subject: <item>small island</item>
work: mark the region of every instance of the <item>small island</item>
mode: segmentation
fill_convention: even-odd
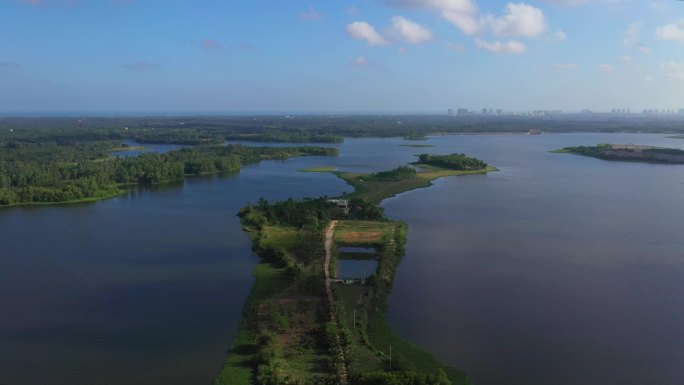
[[[666,148],[628,144],[600,144],[595,146],[582,146],[566,147],[559,150],[551,151],[554,153],[568,153],[593,157],[606,160],[644,162],[651,163],[684,164],[684,150],[671,148]]]

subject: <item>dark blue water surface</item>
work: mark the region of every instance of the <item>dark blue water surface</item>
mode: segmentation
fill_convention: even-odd
[[[364,279],[370,276],[376,272],[378,263],[378,260],[346,259],[338,259],[337,266],[336,277],[342,279]]]
[[[388,216],[409,222],[408,247],[390,298],[390,319],[400,333],[435,353],[447,363],[467,370],[476,385],[522,384],[545,385],[680,384],[684,375],[684,223],[681,206],[684,195],[684,166],[612,162],[547,151],[563,146],[606,142],[647,144],[681,148],[684,142],[658,135],[597,134],[533,135],[446,136],[429,138],[432,148],[402,147],[403,139],[354,139],[333,146],[341,149],[339,158],[311,157],[251,165],[231,176],[188,179],[185,183],[154,189],[138,189],[125,196],[93,204],[0,210],[0,383],[10,385],[163,385],[211,384],[235,335],[242,307],[253,282],[251,272],[257,260],[235,214],[241,207],[262,197],[270,199],[340,194],[352,189],[331,174],[297,173],[298,169],[332,165],[346,171],[369,172],[392,168],[415,159],[414,154],[463,152],[479,157],[502,170],[488,175],[445,178],[430,188],[412,191],[384,202]]]

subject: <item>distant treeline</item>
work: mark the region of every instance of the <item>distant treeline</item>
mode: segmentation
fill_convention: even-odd
[[[436,155],[427,154],[420,154],[418,163],[430,165],[455,170],[479,170],[487,168],[488,164],[481,160],[473,157],[469,157],[464,154]]]
[[[0,206],[34,203],[54,203],[96,199],[111,196],[121,192],[126,186],[134,184],[155,184],[178,180],[190,175],[219,173],[237,170],[245,164],[257,162],[264,159],[285,159],[292,156],[311,155],[337,155],[338,149],[318,147],[249,147],[236,145],[226,146],[202,146],[174,151],[165,154],[149,153],[130,158],[113,157],[108,154],[111,149],[122,144],[118,141],[71,141],[59,136],[45,142],[41,133],[30,138],[12,138],[0,143]]]
[[[198,144],[221,143],[225,140],[244,140],[265,142],[322,143],[338,143],[345,137],[404,137],[412,139],[422,138],[427,134],[456,133],[491,133],[510,132],[527,133],[531,128],[551,133],[574,132],[656,132],[684,134],[684,119],[676,116],[669,118],[632,115],[628,117],[577,114],[548,117],[516,116],[469,116],[457,117],[442,115],[366,115],[312,116],[214,116],[158,117],[82,117],[28,118],[0,118],[0,140],[23,131],[30,131],[36,135],[51,135],[55,132],[69,131],[80,140],[129,139],[147,143]]]

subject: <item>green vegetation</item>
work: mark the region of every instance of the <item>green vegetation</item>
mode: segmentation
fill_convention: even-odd
[[[434,166],[452,170],[482,170],[488,167],[487,163],[473,157],[469,157],[464,154],[436,155],[428,154],[420,154],[418,164]]]
[[[369,174],[366,176],[366,180],[370,181],[393,182],[400,181],[413,178],[416,174],[416,170],[414,168],[407,166],[400,166],[396,168],[396,169]]]
[[[304,169],[298,170],[301,172],[332,172],[336,170],[336,167],[330,166],[320,166],[322,167],[317,167]]]
[[[399,144],[399,146],[408,147],[421,148],[434,147],[437,145],[431,144]]]
[[[111,149],[110,151],[113,152],[137,151],[141,151],[146,150],[146,147],[142,146],[131,146],[124,144],[123,145]]]
[[[234,145],[201,146],[164,153],[146,153],[135,157],[125,158],[108,156],[112,149],[129,149],[116,140],[108,140],[97,135],[80,137],[71,133],[38,134],[33,132],[25,135],[17,135],[0,141],[0,207],[18,205],[83,202],[107,198],[121,194],[134,184],[159,184],[183,179],[187,176],[231,172],[240,169],[243,165],[269,159],[286,159],[293,156],[320,155],[330,156],[338,154],[338,149],[305,146],[299,147],[250,147]]]
[[[550,152],[555,153],[568,153],[598,158],[606,160],[627,161],[654,163],[669,163],[680,164],[684,163],[684,150],[672,148],[663,148],[647,146],[610,144],[599,144],[595,146],[580,146],[568,147]]]
[[[256,266],[254,271],[255,283],[244,307],[243,312],[245,316],[240,326],[222,371],[215,381],[215,385],[254,385],[253,361],[258,349],[256,342],[257,336],[250,324],[250,314],[255,304],[276,293],[287,284],[288,280],[285,270],[269,263],[261,263]]]
[[[412,133],[404,137],[404,140],[409,140],[413,141],[422,140],[426,140],[428,139],[425,133],[423,132],[412,132]]]
[[[347,195],[348,197],[359,198],[371,203],[378,203],[385,199],[410,190],[427,187],[431,185],[433,180],[443,177],[464,175],[483,174],[490,172],[497,171],[496,167],[488,166],[484,169],[472,170],[453,170],[420,164],[416,165],[422,169],[412,177],[398,180],[378,180],[373,178],[373,174],[365,174],[338,172],[334,173],[342,179],[355,188],[355,192]]]
[[[254,134],[229,134],[224,138],[227,140],[236,140],[262,142],[304,143],[344,143],[344,137],[337,135],[326,134],[308,131],[286,132],[279,131],[277,132],[266,132]]]

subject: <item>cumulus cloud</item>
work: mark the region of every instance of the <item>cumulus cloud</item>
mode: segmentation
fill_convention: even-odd
[[[494,33],[499,36],[511,36],[534,37],[545,31],[545,18],[543,12],[539,9],[533,6],[523,3],[509,3],[506,7],[506,13],[501,17],[485,16],[486,22]]]
[[[465,47],[463,45],[454,43],[452,42],[446,42],[445,45],[448,50],[455,52],[461,52],[465,51]]]
[[[430,8],[442,11],[445,11],[461,13],[477,13],[477,7],[473,1],[469,0],[389,0],[388,2],[391,4],[414,8]]]
[[[518,54],[525,53],[527,49],[525,45],[519,41],[513,40],[509,40],[506,42],[497,41],[493,42],[489,42],[483,39],[477,38],[475,42],[478,48],[484,49],[495,53]]]
[[[444,19],[452,23],[464,33],[470,35],[476,35],[491,32],[498,36],[505,37],[536,37],[546,29],[545,16],[540,9],[525,3],[507,3],[502,17],[488,14],[482,14],[475,3],[470,0],[389,0],[390,4],[416,8],[426,8],[439,11]]]
[[[419,24],[401,16],[396,16],[392,18],[392,24],[394,32],[407,41],[416,44],[418,44],[429,41],[433,39],[433,33],[429,30]]]
[[[389,42],[370,24],[366,22],[362,21],[355,21],[347,26],[347,32],[354,38],[360,40],[366,40],[369,45],[373,46],[380,45],[385,45]]]
[[[663,40],[667,40],[676,41],[684,43],[684,19],[682,19],[677,22],[672,24],[664,25],[656,28],[655,35],[657,39]]]
[[[680,80],[684,81],[684,61],[677,62],[675,61],[670,61],[665,63],[661,64],[661,69],[664,70],[668,77],[673,79]]]
[[[320,12],[318,12],[315,8],[311,7],[308,10],[300,14],[300,18],[304,20],[317,20],[321,19],[322,16]]]
[[[442,16],[447,20],[453,24],[458,28],[464,33],[468,35],[475,35],[483,32],[486,28],[486,24],[482,18],[478,18],[472,14],[456,12],[452,11],[443,11]]]
[[[578,65],[574,63],[553,63],[553,67],[560,70],[573,70],[578,68]]]

